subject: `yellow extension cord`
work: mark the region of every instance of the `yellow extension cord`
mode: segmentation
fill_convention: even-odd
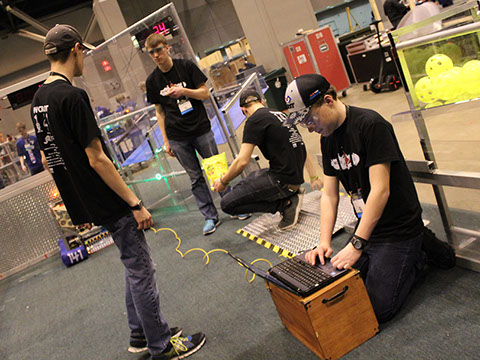
[[[210,259],[209,254],[216,252],[223,252],[228,254],[228,251],[221,249],[214,249],[208,252],[203,249],[199,248],[194,248],[190,249],[183,254],[179,249],[181,244],[181,240],[175,231],[169,228],[164,228],[156,229],[151,227],[149,228],[155,232],[155,234],[160,231],[169,231],[173,233],[178,241],[178,244],[175,250],[180,254],[183,259],[189,252],[195,251],[200,251],[205,254],[202,260],[205,266],[209,263]],[[247,269],[245,273],[245,278],[249,283],[253,282],[255,278],[255,273],[249,281],[247,276],[249,270]],[[272,268],[272,264],[268,260],[261,258],[255,260],[250,264],[260,261],[264,261],[268,263]],[[237,263],[243,267],[245,267],[241,263]]]

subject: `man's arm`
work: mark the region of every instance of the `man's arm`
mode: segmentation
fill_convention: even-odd
[[[320,214],[321,218],[320,231],[320,239],[317,248],[306,254],[306,260],[315,265],[317,255],[319,257],[321,264],[325,263],[324,257],[329,257],[333,251],[331,247],[331,239],[336,219],[339,200],[339,190],[338,179],[333,176],[324,175],[324,187],[321,199],[321,205]]]
[[[113,164],[104,152],[99,138],[94,138],[90,143],[85,150],[89,160],[90,165],[98,174],[107,185],[121,198],[130,206],[135,206],[139,201],[136,195],[130,190],[116,170]],[[147,229],[153,225],[153,221],[149,212],[143,207],[139,210],[134,210],[133,214],[138,224],[138,229]]]
[[[171,87],[168,91],[166,95],[174,98],[177,99],[182,96],[184,96],[198,100],[205,100],[209,98],[209,92],[205,84],[204,83],[199,85],[196,89],[185,88],[181,87]]]
[[[240,152],[236,158],[232,163],[229,168],[226,174],[225,174],[219,179],[215,180],[213,187],[215,191],[225,191],[229,183],[239,175],[245,168],[249,162],[255,146],[254,144],[242,143],[240,150]]]
[[[368,240],[376,225],[381,217],[390,195],[390,163],[375,164],[369,168],[369,176],[371,188],[362,216],[355,234],[363,239]],[[357,261],[361,254],[361,250],[356,250],[350,242],[332,260],[332,264],[341,269],[351,267]]]
[[[175,156],[171,150],[168,138],[166,134],[165,127],[165,112],[161,104],[155,104],[155,109],[157,120],[158,123],[161,131],[164,143],[164,147],[167,153],[171,156]]]
[[[50,173],[51,175],[50,167],[49,169],[48,163],[46,159],[46,157],[43,150],[40,150],[42,164],[43,164],[44,169],[48,170]]]
[[[321,178],[317,175],[317,170],[315,164],[311,158],[308,151],[306,153],[305,167],[309,176],[309,181],[311,186],[314,191],[316,187],[320,191],[323,186],[323,182]]]

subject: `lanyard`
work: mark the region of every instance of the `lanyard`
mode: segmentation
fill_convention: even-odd
[[[183,82],[183,81],[179,73],[177,68],[173,62],[172,63],[172,68],[168,71],[165,73],[163,73],[160,69],[160,73],[167,85],[167,86],[172,87],[170,86],[174,85],[172,81],[168,81],[170,80],[164,75],[169,72],[173,69],[174,69],[177,75],[178,79],[179,82]]]
[[[57,76],[61,77],[65,80],[71,85],[72,85],[71,81],[63,74],[52,71],[52,72],[49,73],[50,76]]]

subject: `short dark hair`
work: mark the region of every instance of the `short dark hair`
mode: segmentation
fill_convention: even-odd
[[[59,62],[63,64],[66,63],[70,55],[71,51],[71,49],[67,49],[69,50],[64,50],[54,54],[51,54],[47,55],[47,57],[50,61],[51,62]]]
[[[336,89],[332,84],[327,91],[321,96],[319,100],[312,105],[313,106],[319,106],[323,105],[325,95],[330,95],[335,100],[337,100],[337,93]]]

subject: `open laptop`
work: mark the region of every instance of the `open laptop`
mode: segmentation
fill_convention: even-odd
[[[230,253],[227,253],[239,263],[257,275],[294,294],[300,296],[305,297],[315,292],[336,280],[347,273],[349,269],[344,269],[340,270],[335,268],[327,257],[325,260],[325,265],[321,265],[317,258],[317,264],[313,266],[305,260],[305,252],[274,266],[267,272],[258,268],[242,259]]]

